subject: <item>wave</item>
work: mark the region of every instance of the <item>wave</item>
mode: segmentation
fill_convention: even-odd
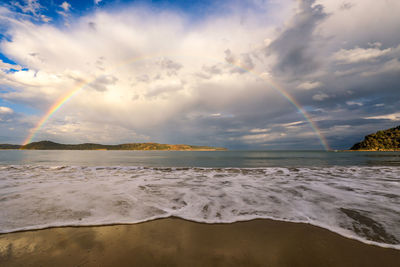
[[[160,168],[104,166],[92,167],[70,166],[57,166],[7,165],[0,167],[0,233],[61,226],[103,225],[122,223],[136,223],[173,216],[192,221],[207,223],[230,223],[262,218],[293,222],[309,223],[367,243],[400,249],[400,167],[362,167],[288,168],[273,167],[267,168]]]

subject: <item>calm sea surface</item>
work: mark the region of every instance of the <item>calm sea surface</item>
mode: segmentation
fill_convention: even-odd
[[[400,152],[335,152],[313,151],[239,151],[205,152],[139,151],[38,151],[2,150],[0,154],[0,233],[59,226],[82,225],[102,225],[120,223],[135,223],[172,216],[205,223],[226,223],[261,218],[313,224],[363,242],[400,249]]]
[[[157,167],[233,167],[241,168],[284,167],[318,167],[341,166],[400,166],[400,152],[336,152],[314,151],[215,151],[211,152],[203,151],[90,151],[44,151],[4,150],[0,152],[0,164],[35,165],[58,166],[134,166]]]

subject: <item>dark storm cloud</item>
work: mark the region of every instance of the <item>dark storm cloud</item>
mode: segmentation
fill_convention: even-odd
[[[371,31],[368,42],[363,38],[358,38],[358,32],[354,32],[354,38],[345,42],[333,38],[329,40],[320,35],[316,34],[318,27],[326,27],[325,20],[337,14],[324,12],[324,7],[311,0],[299,1],[299,8],[289,24],[270,44],[265,51],[268,57],[272,56],[276,58],[276,63],[272,68],[273,75],[294,97],[307,111],[327,138],[332,148],[349,148],[355,142],[360,141],[365,135],[379,130],[400,125],[400,121],[390,114],[396,114],[400,112],[400,36],[392,37],[390,42],[380,41],[381,33]],[[350,12],[359,6],[347,2],[338,7],[339,12]],[[295,121],[295,114],[282,110],[283,114]],[[382,31],[388,25],[382,24]],[[372,119],[375,115],[384,117]],[[306,85],[318,84],[318,86],[308,86]]]
[[[160,126],[160,137],[155,137],[173,142],[188,142],[203,145],[218,145],[236,149],[300,149],[306,147],[310,149],[322,149],[316,134],[295,107],[282,97],[272,98],[264,84],[252,84],[252,96],[244,92],[241,98],[226,99],[226,106],[221,106],[219,102],[214,103],[213,100],[218,98],[219,91],[223,89],[220,84],[205,83],[199,90],[203,92],[202,97],[192,104],[189,109],[183,111],[177,116],[164,125]],[[226,89],[235,92],[235,88],[230,87]],[[294,126],[293,122],[298,122]]]
[[[380,119],[369,119],[372,117],[389,115],[399,112],[400,100],[400,75],[379,75],[374,77],[364,78],[357,76],[350,77],[344,81],[335,83],[334,80],[326,82],[326,91],[329,97],[321,101],[314,101],[312,92],[299,96],[300,102],[307,106],[311,107],[310,113],[312,117],[318,120],[318,126],[325,131],[329,142],[333,148],[349,148],[355,141],[359,141],[365,135],[376,131],[380,129],[385,129],[400,125],[400,120]],[[348,128],[342,128],[339,126],[348,126]]]
[[[296,13],[289,26],[267,47],[266,52],[267,54],[272,53],[277,57],[277,63],[274,67],[274,71],[278,74],[302,75],[315,71],[318,66],[318,60],[315,56],[315,50],[313,50],[313,43],[314,31],[318,24],[327,17],[322,5],[316,5],[314,0],[302,0],[299,5],[299,11]]]

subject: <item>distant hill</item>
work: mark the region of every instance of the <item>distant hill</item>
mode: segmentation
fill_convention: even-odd
[[[63,144],[57,143],[50,141],[42,141],[38,142],[33,142],[22,146],[16,145],[0,145],[0,149],[15,149],[38,150],[168,150],[191,151],[223,151],[228,149],[220,147],[199,146],[187,145],[183,144],[173,145],[168,144],[148,143],[131,143],[115,145],[105,145],[92,143],[76,144]]]
[[[400,126],[385,130],[378,131],[374,134],[367,135],[362,142],[357,143],[352,146],[350,150],[357,150],[380,151],[400,151]]]
[[[18,149],[22,146],[21,145],[5,144],[0,144],[0,149]]]

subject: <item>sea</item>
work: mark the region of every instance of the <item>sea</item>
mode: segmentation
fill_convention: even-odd
[[[230,223],[261,218],[311,224],[369,244],[400,249],[400,152],[268,151],[70,151],[0,150],[0,233],[65,226],[102,225],[136,223],[172,216],[203,223]]]

